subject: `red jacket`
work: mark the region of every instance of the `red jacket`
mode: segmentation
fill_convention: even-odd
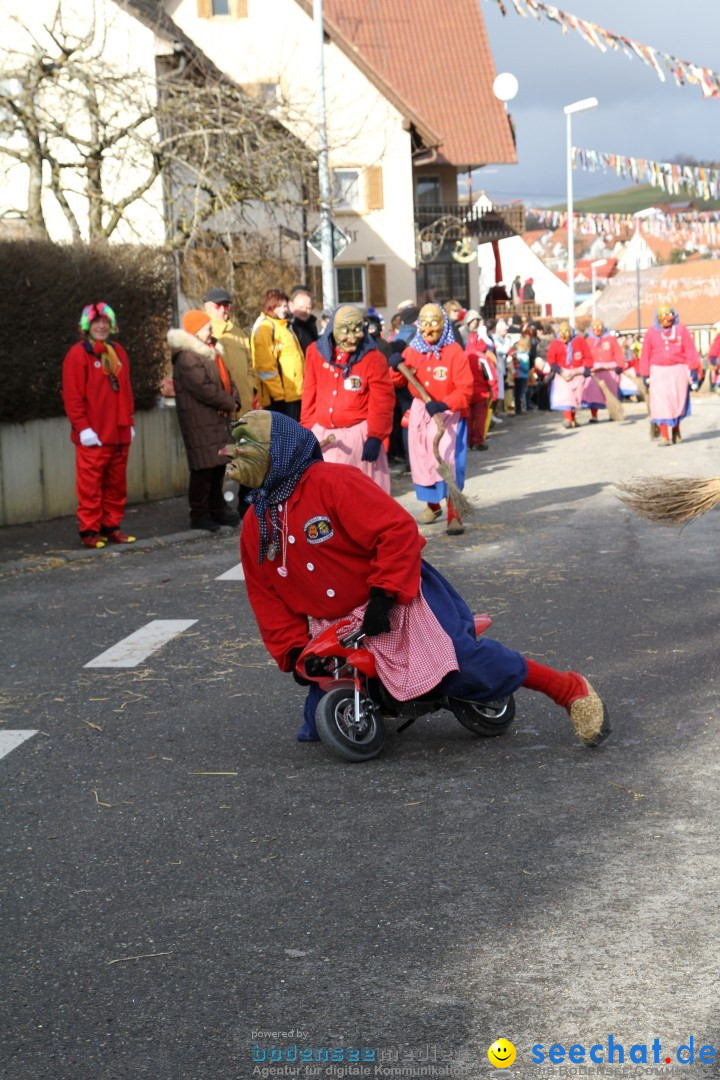
[[[701,370],[702,364],[692,337],[684,325],[677,323],[667,332],[651,327],[645,335],[637,373],[649,378],[651,366],[670,366],[678,364],[685,364],[692,370]]]
[[[572,361],[568,361],[566,343],[558,339],[553,340],[548,347],[547,361],[553,368],[557,366],[564,369],[592,367],[594,362],[592,352],[588,340],[577,335],[571,342],[572,350]]]
[[[451,411],[459,411],[462,416],[469,416],[468,407],[473,395],[473,376],[467,356],[461,346],[454,342],[442,347],[439,358],[432,353],[422,354],[410,346],[402,353],[402,362],[415,373],[416,377],[422,382],[433,400],[444,402]],[[394,381],[401,386],[408,385],[413,397],[420,397],[416,389],[406,381],[402,374],[395,372]]]
[[[720,357],[720,332],[713,341],[708,354],[708,361],[714,366],[717,364]]]
[[[327,428],[353,426],[367,419],[368,436],[383,440],[391,433],[395,403],[395,394],[386,359],[379,351],[374,349],[366,353],[352,368],[349,376],[345,379],[340,371],[322,359],[316,344],[312,343],[306,352],[301,419],[302,425],[310,430],[316,421]]]
[[[134,403],[130,380],[128,356],[120,344],[110,341],[122,364],[116,375],[120,390],[113,391],[110,377],[104,372],[101,362],[94,353],[86,351],[85,341],[80,341],[70,348],[64,359],[62,373],[62,392],[64,408],[72,427],[71,438],[74,443],[79,443],[79,434],[83,429],[92,428],[98,436],[102,444],[118,445],[131,442],[131,429],[133,422]]]
[[[367,600],[373,585],[395,595],[399,603],[408,604],[418,593],[420,586],[421,551],[426,541],[419,534],[414,519],[360,470],[339,464],[322,462],[307,469],[280,514],[281,520],[287,511],[286,578],[276,572],[282,561],[282,542],[275,559],[258,564],[259,532],[257,519],[252,507],[244,517],[240,545],[248,596],[266,647],[283,672],[291,670],[287,653],[309,641],[308,617],[339,619]]]
[[[470,404],[496,399],[498,395],[498,384],[496,370],[493,361],[490,357],[495,355],[489,352],[486,342],[475,333],[471,333],[468,338],[465,351],[468,359],[473,377],[473,392]]]
[[[608,334],[599,339],[587,339],[594,359],[593,366],[598,369],[619,367],[624,370],[626,366],[625,355],[616,337]]]

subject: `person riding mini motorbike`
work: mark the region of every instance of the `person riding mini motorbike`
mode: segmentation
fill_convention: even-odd
[[[247,497],[255,512],[245,514],[241,537],[241,556],[249,598],[264,643],[282,671],[294,673],[300,680],[312,672],[297,672],[298,661],[310,639],[340,620],[348,623],[350,632],[361,628],[381,684],[396,702],[407,702],[427,695],[481,704],[507,699],[521,686],[540,691],[567,710],[579,739],[588,745],[596,745],[610,733],[607,707],[586,678],[576,672],[561,672],[539,664],[489,638],[478,637],[471,610],[449,582],[420,555],[425,543],[413,518],[371,480],[354,467],[324,462],[316,437],[282,413],[260,410],[246,414],[232,427],[235,444],[226,448],[229,476],[252,490]],[[309,688],[299,741],[318,740],[315,718],[324,692],[315,682]]]

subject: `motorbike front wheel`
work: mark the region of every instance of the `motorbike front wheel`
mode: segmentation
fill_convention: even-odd
[[[359,724],[355,719],[354,692],[348,688],[339,688],[328,691],[321,699],[317,707],[315,718],[316,727],[322,743],[332,752],[347,761],[357,762],[371,759],[380,753],[385,739],[385,727],[376,705],[366,696],[361,696],[361,715]]]
[[[490,702],[480,703],[457,699],[453,699],[450,703],[450,707],[457,720],[466,728],[475,734],[486,737],[491,737],[503,734],[513,721],[515,714],[515,704],[514,695]]]

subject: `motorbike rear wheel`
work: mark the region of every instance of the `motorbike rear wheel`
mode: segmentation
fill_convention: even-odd
[[[475,734],[485,737],[492,737],[501,735],[506,731],[514,719],[516,710],[514,695],[490,702],[480,703],[457,699],[453,699],[449,706],[458,721],[466,728]]]
[[[361,695],[361,724],[356,724],[354,709],[354,691],[349,688],[337,688],[329,691],[322,697],[317,707],[315,718],[316,727],[322,743],[332,752],[347,761],[358,762],[371,759],[379,754],[385,742],[385,727],[378,708],[367,696]]]

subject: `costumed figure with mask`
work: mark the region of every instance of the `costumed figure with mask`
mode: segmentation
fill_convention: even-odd
[[[450,321],[444,311],[436,304],[427,304],[420,310],[418,331],[402,354],[401,361],[422,385],[431,400],[424,402],[418,389],[396,370],[392,376],[398,385],[408,385],[413,398],[409,418],[408,436],[411,472],[417,498],[429,504],[418,520],[422,524],[432,524],[442,516],[441,500],[447,497],[447,532],[451,535],[463,534],[464,528],[458,510],[447,496],[447,487],[438,470],[433,443],[438,429],[435,417],[441,413],[444,431],[438,450],[441,459],[453,469],[458,487],[462,490],[464,485],[467,451],[467,418],[473,391],[473,377],[469,362],[462,347],[456,343]]]
[[[624,354],[617,338],[606,329],[601,319],[594,319],[591,325],[591,332],[586,340],[593,355],[592,376],[586,380],[583,392],[583,404],[590,409],[591,415],[590,423],[598,422],[598,410],[606,408],[606,401],[598,382],[603,382],[616,399],[620,400],[620,377],[626,366]]]
[[[563,412],[563,426],[567,429],[577,428],[576,411],[582,408],[585,381],[591,370],[593,363],[593,355],[586,339],[578,335],[574,336],[569,323],[563,321],[558,328],[558,338],[551,342],[548,348],[547,361],[554,373],[550,394],[550,409]]]
[[[323,448],[325,461],[357,466],[385,491],[390,493],[390,477],[386,451],[383,443],[392,430],[395,394],[386,359],[377,349],[365,326],[363,315],[355,306],[343,305],[336,310],[319,340],[308,347],[302,401],[301,423],[322,443],[332,435],[333,441]]]
[[[282,672],[294,672],[299,655],[310,639],[333,622],[347,619],[350,633],[361,625],[383,682],[396,699],[406,701],[438,687],[449,696],[480,702],[506,696],[522,686],[542,692],[567,709],[579,738],[594,745],[608,733],[606,706],[585,678],[576,672],[560,672],[536,663],[484,636],[476,640],[472,612],[452,586],[420,555],[426,542],[411,515],[360,471],[324,461],[315,435],[280,413],[261,410],[246,414],[233,427],[234,445],[227,447],[229,477],[252,489],[247,498],[252,507],[244,517],[241,539],[241,556],[249,600],[265,645]],[[316,740],[315,713],[323,692],[314,682],[309,689],[299,741]]]
[[[652,423],[660,427],[658,445],[665,447],[682,441],[679,422],[691,413],[690,396],[691,372],[697,372],[702,369],[702,363],[691,335],[685,326],[679,322],[677,313],[668,302],[658,306],[654,323],[645,336],[637,372],[650,384],[650,416]]]

